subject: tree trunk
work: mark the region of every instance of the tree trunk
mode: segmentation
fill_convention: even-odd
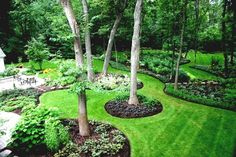
[[[78,96],[79,106],[79,119],[78,117],[79,125],[79,134],[82,136],[88,136],[90,135],[89,126],[87,115],[87,110],[86,106],[87,108],[86,101],[86,91],[82,91]]]
[[[91,46],[90,31],[89,20],[88,5],[86,0],[81,0],[82,2],[83,10],[84,14],[85,26],[85,43],[87,59],[87,73],[88,79],[89,81],[93,81],[94,77],[93,69],[92,58]]]
[[[83,63],[83,53],[81,45],[80,36],[80,31],[79,26],[76,20],[72,7],[70,3],[70,0],[60,0],[62,6],[68,21],[73,34],[75,36],[74,39],[74,47],[75,55],[76,65],[80,67],[82,67]]]
[[[225,0],[223,1],[223,5],[222,20],[222,49],[224,52],[224,71],[226,78],[228,74],[228,56],[226,48],[226,22],[225,18],[226,10],[227,0]]]
[[[233,15],[232,28],[232,32],[231,47],[230,62],[233,67],[234,64],[234,55],[235,49],[236,35],[236,26],[235,28],[236,22],[236,10],[233,10]]]
[[[74,15],[72,7],[69,0],[61,0],[61,3],[63,7],[65,13],[70,26],[73,34],[75,35],[74,44],[75,57],[76,61],[76,66],[79,67],[83,67],[83,56],[80,38],[80,31]],[[79,128],[80,132],[79,132],[81,136],[89,136],[89,125],[87,116],[86,101],[86,92],[84,91],[78,95],[78,99],[79,117],[78,119],[79,123]]]
[[[199,22],[199,0],[195,0],[195,31],[194,46],[194,63],[196,64],[197,51],[198,45],[198,36]]]
[[[136,3],[134,14],[134,30],[132,39],[131,56],[131,80],[130,95],[128,103],[131,104],[138,105],[139,103],[137,96],[137,72],[139,60],[140,46],[140,35],[141,19],[142,1],[143,0],[137,0]]]
[[[110,61],[112,50],[113,45],[115,36],[117,29],[122,17],[122,14],[120,14],[116,16],[116,19],[113,26],[112,30],[111,30],[108,43],[105,57],[103,68],[103,74],[106,75],[107,75],[109,63]]]
[[[183,42],[184,33],[185,29],[185,22],[186,12],[187,4],[187,0],[185,0],[184,4],[183,13],[182,22],[182,26],[180,40],[180,46],[179,53],[176,65],[176,70],[175,79],[174,86],[174,90],[177,90],[178,86],[178,80],[179,70],[180,62],[182,54]]]

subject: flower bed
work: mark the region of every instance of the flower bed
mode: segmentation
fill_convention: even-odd
[[[94,83],[92,88],[96,89],[97,90],[106,90],[121,91],[125,91],[129,90],[130,84],[130,77],[129,79],[128,75],[111,74],[107,74],[106,76],[99,74],[97,74],[95,78]],[[142,82],[138,80],[137,87],[138,85],[138,89],[141,89],[143,87],[143,83]]]
[[[230,81],[221,82],[205,81],[194,81],[196,82],[192,82],[184,84],[179,84],[178,89],[179,90],[174,90],[174,85],[172,84],[166,84],[165,92],[176,97],[186,100],[211,106],[236,111],[236,91],[234,86],[233,88],[234,81],[230,82]]]

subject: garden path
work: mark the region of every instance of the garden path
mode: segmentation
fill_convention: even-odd
[[[0,114],[0,121],[1,125],[0,126],[0,130],[3,132],[1,133],[0,134],[0,157],[4,157],[9,155],[8,154],[12,151],[6,150],[2,152],[1,151],[1,150],[5,148],[9,142],[10,138],[11,138],[12,132],[16,126],[16,125],[20,118],[20,116],[14,113],[10,112],[5,112],[1,111]]]

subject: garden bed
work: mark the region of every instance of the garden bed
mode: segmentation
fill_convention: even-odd
[[[122,96],[120,96],[117,98],[106,103],[105,106],[105,110],[111,115],[116,117],[127,118],[135,118],[151,116],[160,113],[163,109],[163,108],[160,102],[156,100],[148,98],[147,98],[144,96],[139,95],[138,98],[140,102],[140,104],[138,105],[132,105],[128,104],[128,96],[126,95]]]
[[[94,82],[93,88],[96,90],[100,90],[117,91],[127,91],[129,89],[130,85],[130,77],[127,76],[129,75],[113,74],[108,74],[105,76],[100,73],[98,75],[97,73]],[[138,79],[137,88],[139,89],[143,88],[144,84],[139,80]]]
[[[212,66],[199,65],[195,65],[193,66],[189,66],[192,68],[204,71],[212,74],[216,76],[219,76],[223,78],[235,78],[236,76],[236,74],[235,67],[231,67],[228,71],[229,72],[228,76],[225,76],[224,70],[223,67],[219,66],[212,68],[210,67]]]
[[[163,82],[173,82],[173,78],[175,72],[171,70],[173,65],[174,68],[176,64],[176,62],[172,63],[172,57],[175,57],[174,61],[176,61],[178,57],[176,53],[174,56],[171,52],[155,50],[142,50],[142,56],[140,59],[140,67],[137,71],[141,73],[150,75],[162,81]],[[121,70],[128,71],[130,71],[130,63],[128,60],[129,56],[125,56],[130,54],[123,52],[119,52],[120,54],[117,60],[113,57],[111,62],[110,63],[111,67]],[[188,75],[184,72],[180,70],[179,82],[183,82],[190,79]],[[191,61],[184,58],[181,58],[181,60],[180,64],[186,64],[190,62]]]
[[[79,125],[77,120],[63,120],[63,122],[64,126],[69,127],[69,132],[72,140],[75,145],[71,144],[68,145],[53,156],[56,157],[66,157],[72,154],[77,155],[83,157],[89,157],[94,156],[101,157],[99,156],[106,157],[129,157],[130,155],[130,147],[129,142],[125,135],[120,131],[112,126],[111,125],[98,122],[92,121],[89,122],[90,130],[90,136],[86,137],[83,137],[78,134],[79,132]],[[72,149],[72,152],[70,152],[70,149]]]
[[[178,85],[178,90],[174,90],[174,85],[172,84],[166,84],[164,91],[168,94],[185,100],[202,104],[215,107],[231,110],[236,111],[236,93],[234,80],[226,80],[222,82],[210,81],[196,81],[188,83],[183,83]]]

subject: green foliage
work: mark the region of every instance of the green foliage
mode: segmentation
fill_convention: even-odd
[[[213,57],[211,59],[211,69],[213,69],[218,68],[216,67],[220,65],[220,59]]]
[[[19,71],[20,70],[16,69],[16,67],[12,65],[11,65],[7,67],[4,72],[0,73],[0,78],[3,77],[12,76],[16,75]]]
[[[179,71],[178,82],[189,82],[190,78],[190,76],[188,76],[188,74],[184,71],[180,69]],[[174,71],[171,82],[174,82],[175,75],[176,71]]]
[[[160,102],[157,100],[146,96],[142,94],[138,94],[138,99],[141,104],[146,106],[150,107],[158,105],[160,105]],[[114,101],[119,101],[117,102],[126,101],[129,99],[129,95],[128,93],[124,93],[126,94],[122,94],[117,96],[112,100]]]
[[[28,57],[28,59],[36,62],[39,64],[40,70],[42,70],[42,65],[43,61],[49,58],[49,49],[48,49],[46,44],[43,42],[44,38],[43,36],[39,36],[37,39],[33,38],[28,42],[27,49],[25,52],[25,53]]]
[[[204,85],[204,87],[199,84],[195,84],[194,86],[184,87],[186,86],[179,86],[178,90],[174,90],[174,89],[173,85],[169,84],[166,84],[166,87],[165,92],[174,96],[190,101],[203,104],[210,106],[226,109],[232,110],[236,111],[236,107],[234,103],[236,99],[235,95],[235,90],[231,90],[225,91],[222,89],[218,89],[213,88],[212,90],[209,86]],[[226,93],[226,94],[223,93],[227,92]]]
[[[47,148],[53,152],[54,152],[58,151],[61,146],[65,145],[69,142],[69,138],[68,129],[64,128],[64,127],[57,118],[51,118],[45,121],[45,141]]]
[[[11,143],[10,141],[9,147],[20,154],[23,154],[29,152],[33,152],[38,147],[47,145],[46,146],[52,151],[56,151],[60,148],[59,147],[67,143],[69,139],[68,134],[68,133],[63,127],[60,123],[60,121],[58,120],[56,111],[54,109],[34,108],[36,109],[32,109],[24,114],[23,115],[20,121],[17,125],[13,133]]]
[[[55,154],[54,153],[54,157],[80,157],[80,150],[78,146],[78,145],[75,144],[71,142],[69,143],[65,146],[65,147]]]
[[[36,90],[32,89],[23,90],[19,89],[14,89],[16,90],[7,90],[0,93],[0,110],[6,111],[8,112],[13,111],[17,109],[21,109],[22,112],[25,112],[30,109],[36,107],[37,97],[38,99],[39,94]]]
[[[124,135],[121,131],[112,128],[111,125],[107,124],[98,123],[94,121],[89,122],[93,125],[97,126],[96,127],[94,131],[100,136],[98,139],[89,139],[84,142],[83,145],[80,146],[80,150],[82,153],[91,154],[92,157],[99,157],[105,155],[112,155],[116,154],[119,150],[123,148],[124,144],[126,139]]]
[[[64,86],[71,85],[86,78],[86,74],[84,69],[79,68],[75,67],[75,64],[73,60],[62,60],[59,64],[58,62],[59,66],[58,71],[60,75],[60,77],[54,80],[49,80],[47,83],[48,85],[53,86],[60,86],[58,85]]]
[[[30,107],[34,107],[36,106],[35,103],[37,100],[32,96],[28,97],[24,96],[19,96],[11,99],[8,99],[4,101],[0,104],[0,110],[2,110],[8,112],[15,111],[13,110],[19,109],[23,109],[23,111],[27,108],[28,104]]]
[[[111,92],[111,91],[115,91],[120,92],[127,91],[129,89],[130,85],[130,78],[126,75],[113,74],[109,74],[105,76],[102,75],[97,77],[94,82],[95,83],[91,84],[91,88],[97,91],[105,91],[107,90]]]

